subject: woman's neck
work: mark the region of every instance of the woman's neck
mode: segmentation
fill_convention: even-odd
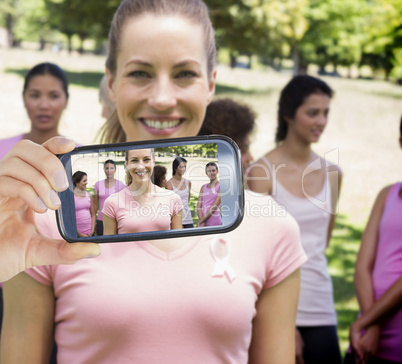
[[[85,190],[80,189],[82,188],[76,187],[74,189],[74,194],[83,196],[84,194],[85,196]]]
[[[38,144],[42,144],[49,139],[53,137],[58,136],[60,135],[57,129],[53,129],[48,131],[43,131],[35,129],[32,128],[30,132],[25,134],[24,135],[24,139],[27,139],[32,141]]]
[[[172,178],[175,180],[179,182],[183,179],[184,179],[183,176],[176,173]]]
[[[152,186],[155,186],[149,181],[147,181],[143,183],[136,183],[133,181],[129,186],[130,191],[135,194],[137,193],[135,192],[139,192],[138,196],[149,196],[154,192],[152,188]]]
[[[310,143],[304,143],[289,135],[287,137],[278,148],[278,149],[285,158],[286,159],[291,161],[298,165],[302,165],[307,164],[311,161],[313,154]]]
[[[214,178],[216,179],[210,180],[210,183],[209,183],[211,187],[212,187],[218,184],[219,182],[218,178]]]

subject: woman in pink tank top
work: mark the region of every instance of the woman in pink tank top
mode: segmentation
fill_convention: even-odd
[[[81,171],[77,171],[73,174],[74,194],[75,209],[76,215],[77,233],[78,237],[85,237],[94,235],[95,223],[95,218],[94,203],[91,195],[86,191],[87,183],[87,174]]]
[[[206,165],[206,173],[210,180],[210,183],[203,185],[200,190],[199,197],[197,203],[197,214],[199,218],[197,225],[198,227],[222,225],[222,221],[220,213],[220,205],[221,201],[220,192],[220,186],[218,178],[218,172],[219,174],[217,163],[211,162]]]
[[[350,332],[351,344],[354,356],[349,352],[345,359],[345,364],[350,364],[363,362],[368,363],[388,364],[393,363],[402,363],[402,226],[401,222],[402,208],[402,182],[385,187],[378,195],[362,238],[361,245],[356,262],[355,283],[355,288],[360,308],[360,317],[351,325]],[[402,148],[402,119],[400,129],[400,143]]]

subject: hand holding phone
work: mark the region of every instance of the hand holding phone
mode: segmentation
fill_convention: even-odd
[[[35,212],[44,213],[47,208],[57,209],[60,203],[55,190],[59,191],[68,186],[63,184],[65,174],[63,167],[55,154],[70,152],[74,147],[74,142],[63,137],[55,137],[41,145],[25,140],[18,143],[8,152],[0,162],[0,282],[6,281],[23,270],[39,265],[58,264],[71,264],[85,257],[97,256],[101,253],[98,244],[69,244],[62,240],[52,239],[41,234],[37,229],[37,217],[41,218],[45,215],[35,216]],[[54,223],[54,212],[51,217]]]

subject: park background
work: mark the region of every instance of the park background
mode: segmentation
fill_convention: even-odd
[[[399,147],[399,127],[402,111],[402,0],[208,0],[219,45],[217,75],[216,98],[227,97],[249,104],[258,113],[257,128],[252,139],[251,151],[256,159],[274,147],[277,106],[280,90],[294,74],[305,73],[322,77],[335,91],[327,127],[319,142],[314,147],[315,151],[340,165],[344,175],[336,227],[327,254],[334,286],[339,332],[342,350],[346,349],[349,324],[356,318],[358,308],[353,287],[354,265],[363,229],[375,198],[380,189],[401,179],[402,154]],[[29,123],[22,101],[23,77],[29,68],[40,62],[54,62],[66,70],[70,83],[70,98],[60,126],[60,132],[82,144],[91,144],[97,141],[97,132],[103,123],[98,96],[99,82],[104,72],[106,37],[112,15],[120,0],[1,0],[0,6],[0,139],[29,131]]]

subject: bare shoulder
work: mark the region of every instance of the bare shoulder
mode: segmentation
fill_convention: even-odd
[[[171,179],[167,181],[166,184],[166,188],[172,190],[174,185],[172,179]]]
[[[270,194],[272,189],[272,185],[271,168],[269,164],[272,165],[272,161],[277,159],[275,157],[274,150],[266,154],[251,165],[247,170],[245,174],[245,188],[259,193]]]
[[[384,203],[390,191],[393,186],[394,185],[390,185],[386,186],[380,190],[377,196],[377,201],[380,202]]]

